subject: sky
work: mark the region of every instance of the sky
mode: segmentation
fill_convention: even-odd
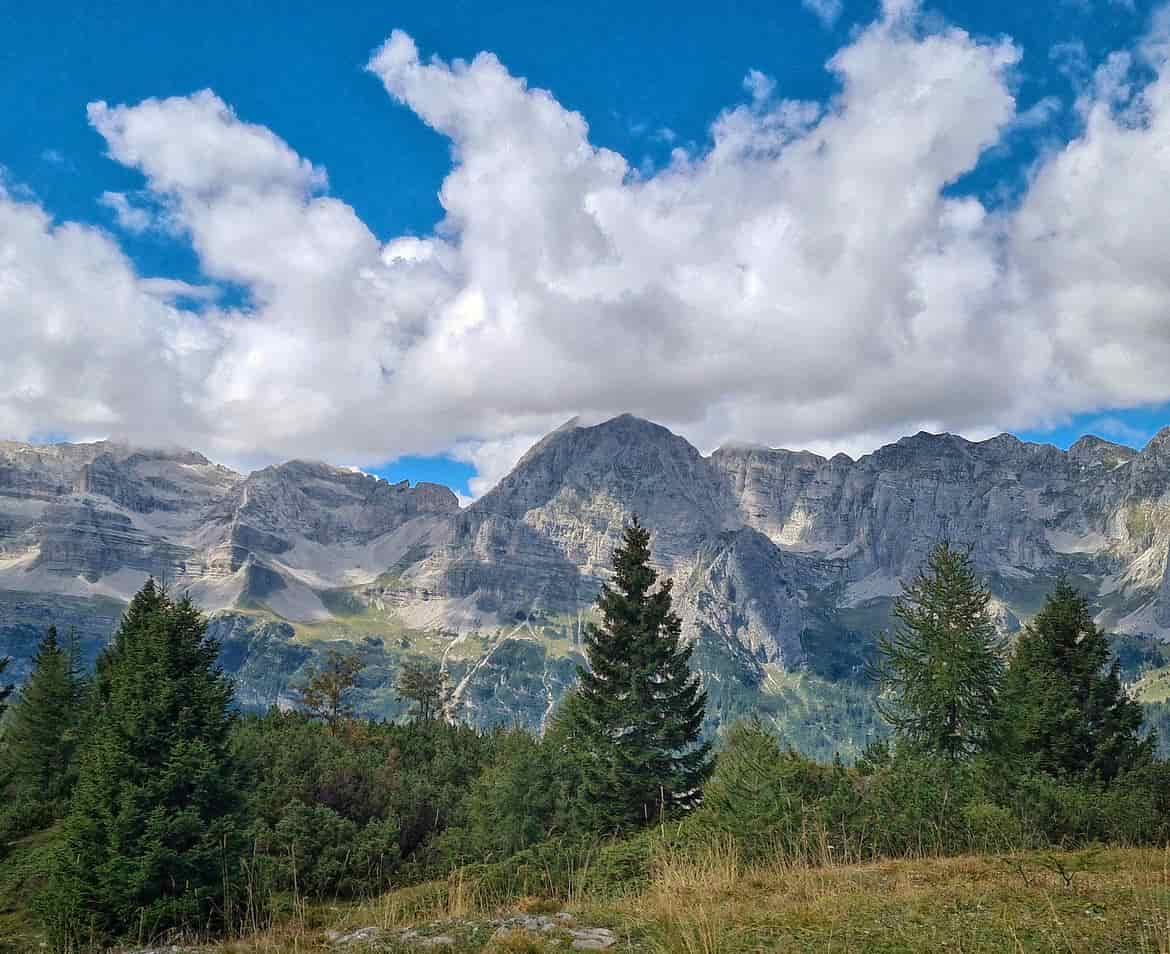
[[[980,438],[1004,431],[1065,446],[1086,431],[1139,447],[1170,419],[1170,188],[1170,9],[1138,0],[1053,0],[1047,3],[787,0],[753,3],[292,3],[172,3],[7,3],[0,48],[0,436],[26,440],[113,438],[189,446],[243,470],[288,457],[319,458],[391,477],[446,482],[467,498],[485,492],[539,436],[573,416],[596,421],[628,410],[667,425],[705,451],[734,440],[857,455],[922,428]]]

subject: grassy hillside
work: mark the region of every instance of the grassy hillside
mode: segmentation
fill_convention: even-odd
[[[485,899],[456,878],[405,889],[360,904],[307,907],[290,904],[291,915],[280,924],[250,936],[212,946],[177,949],[210,954],[314,954],[342,950],[356,954],[441,950],[467,954],[527,954],[571,950],[572,931],[607,930],[616,939],[609,951],[651,954],[743,954],[772,951],[794,954],[928,952],[1076,952],[1080,954],[1170,952],[1170,854],[1154,849],[1117,849],[905,860],[855,865],[742,867],[728,850],[716,848],[696,861],[665,855],[657,862],[652,880],[641,890],[615,899],[518,897]],[[0,951],[35,950],[36,935],[22,933],[16,942],[27,947],[0,947]],[[426,939],[451,941],[427,947]]]
[[[1165,851],[1118,850],[894,861],[873,864],[807,867],[783,865],[743,868],[729,850],[716,848],[695,861],[666,855],[659,859],[652,881],[638,893],[606,903],[579,898],[566,905],[575,925],[608,927],[619,940],[612,950],[694,954],[736,954],[760,951],[811,952],[1001,952],[1005,951],[1154,952],[1170,951],[1170,882]],[[505,940],[475,940],[477,919],[458,909],[455,918],[433,923],[432,929],[466,933],[466,951],[551,951],[564,949],[563,942],[521,930]],[[404,899],[392,895],[349,915],[350,926],[365,921],[389,928],[400,925]],[[550,906],[530,897],[521,906],[547,910]]]

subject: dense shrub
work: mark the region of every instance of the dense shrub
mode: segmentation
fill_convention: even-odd
[[[432,861],[424,850],[448,827],[474,779],[478,778],[498,744],[498,737],[435,721],[407,726],[349,722],[335,732],[302,714],[274,711],[241,720],[233,736],[233,753],[246,779],[245,789],[253,822],[252,837],[258,860],[254,872],[269,887],[316,897],[368,895],[408,877],[419,877]]]
[[[702,807],[690,822],[691,827],[728,834],[736,840],[741,858],[748,861],[778,854],[801,860],[826,860],[1011,849],[1041,844],[1082,844],[1096,841],[1156,845],[1170,839],[1170,769],[1162,762],[1137,769],[1111,783],[1063,781],[1039,774],[1010,777],[994,761],[940,759],[911,745],[874,745],[853,768],[820,765],[782,747],[777,739],[755,719],[730,729]]]
[[[398,826],[394,818],[372,820],[363,826],[321,804],[309,805],[295,801],[288,803],[274,829],[258,826],[255,843],[261,855],[269,861],[265,872],[277,889],[315,897],[355,896],[382,891],[390,887],[400,861]]]
[[[480,860],[488,862],[508,857],[550,837],[553,833],[558,809],[554,761],[548,744],[520,729],[500,735],[493,760],[473,782],[460,807],[457,825],[440,837],[436,846],[438,854],[452,863]]]
[[[817,764],[790,749],[784,750],[776,737],[757,720],[753,719],[733,725],[718,757],[714,773],[705,791],[704,804],[697,817],[700,825],[729,834],[741,844],[743,853],[750,858],[794,847],[810,829],[821,822],[818,809],[840,783],[832,769]]]
[[[1132,771],[1110,783],[1059,780],[1042,774],[1024,776],[1015,782],[1008,796],[1010,808],[1025,829],[1033,833],[1036,839],[1059,845],[1076,845],[1100,842],[1123,844],[1165,844],[1170,838],[1170,772],[1166,763],[1156,763]]]

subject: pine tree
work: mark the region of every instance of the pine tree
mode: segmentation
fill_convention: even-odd
[[[942,541],[929,554],[927,566],[912,582],[903,585],[903,594],[895,601],[894,614],[900,625],[880,639],[876,675],[882,690],[878,708],[899,734],[913,744],[956,760],[984,746],[996,712],[997,696],[1003,674],[1003,644],[988,613],[989,591],[980,583],[971,564],[970,553]]]
[[[36,653],[32,674],[13,705],[6,737],[10,800],[33,798],[43,807],[48,818],[56,816],[71,789],[75,772],[74,756],[82,710],[84,685],[75,654],[70,647],[59,644],[56,627],[50,626]]]
[[[79,773],[50,883],[37,904],[64,945],[132,935],[148,940],[171,928],[201,930],[225,920],[231,880],[238,868],[240,813],[237,788],[228,755],[231,685],[216,664],[218,644],[206,637],[206,620],[186,597],[174,601],[151,579],[133,599],[112,642],[99,659],[93,690],[92,715],[80,757]]]
[[[650,567],[650,534],[634,517],[612,559],[614,583],[603,587],[597,601],[604,625],[588,625],[583,636],[590,668],[579,668],[580,687],[574,711],[580,715],[590,754],[585,764],[581,803],[593,814],[595,827],[612,830],[627,828],[658,819],[667,806],[689,806],[699,801],[701,785],[709,770],[709,743],[698,744],[707,697],[689,666],[691,646],[680,646],[681,620],[672,610],[672,581],[668,579],[652,592],[658,574]]]
[[[1087,776],[1107,781],[1152,759],[1156,744],[1154,738],[1141,739],[1142,706],[1127,696],[1121,684],[1119,663],[1111,661],[1106,635],[1094,624],[1088,600],[1066,581],[1061,579],[1040,612],[1021,634],[1005,676],[999,737],[1001,754],[1014,771],[1025,767],[1054,776]]]

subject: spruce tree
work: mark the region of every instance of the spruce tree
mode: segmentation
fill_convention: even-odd
[[[597,601],[604,624],[587,626],[583,636],[590,668],[578,668],[580,684],[574,710],[583,721],[589,752],[584,767],[581,804],[592,814],[595,826],[605,830],[624,829],[658,819],[662,810],[670,806],[689,806],[699,801],[701,784],[709,771],[709,743],[698,744],[707,697],[689,666],[691,647],[680,645],[681,621],[672,610],[672,580],[666,580],[656,589],[657,574],[650,566],[650,533],[634,517],[612,559],[613,584],[603,586]]]
[[[216,664],[218,644],[206,637],[206,620],[187,597],[174,601],[151,579],[133,599],[112,642],[99,658],[93,690],[92,716],[80,757],[79,774],[50,881],[38,905],[62,943],[76,945],[118,937],[152,938],[169,929],[203,930],[225,920],[232,876],[238,871],[240,814],[238,793],[228,755],[231,685]]]
[[[75,767],[74,753],[78,740],[84,685],[73,650],[59,643],[56,627],[50,626],[36,653],[32,674],[13,705],[6,734],[9,789],[8,796],[11,801],[32,799],[42,805],[45,818],[56,817],[72,786]]]
[[[998,691],[1003,677],[1003,644],[988,613],[990,594],[975,575],[969,552],[942,542],[931,550],[926,568],[907,584],[895,602],[894,615],[899,622],[893,632],[881,636],[876,674],[881,687],[879,709],[896,731],[907,742],[956,760],[984,747],[995,716]]]
[[[1108,781],[1125,771],[1151,761],[1156,741],[1139,737],[1143,715],[1141,704],[1127,696],[1121,684],[1119,663],[1111,661],[1106,635],[1094,624],[1088,600],[1065,580],[1060,580],[1037,616],[1020,636],[1005,676],[999,737],[1002,757],[1015,771],[1025,767],[1058,777],[1085,776]]]

